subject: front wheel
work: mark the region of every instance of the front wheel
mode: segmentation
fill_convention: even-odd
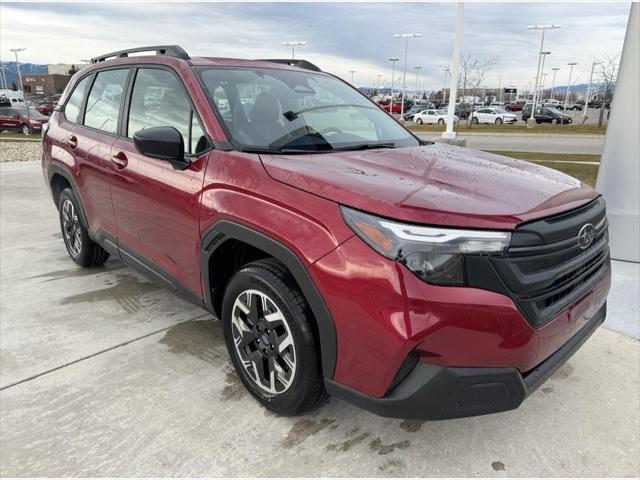
[[[554,119],[551,120],[551,124],[554,125],[558,124],[558,120],[554,118]]]
[[[416,121],[416,124],[421,125],[423,124],[423,120],[420,118],[419,117]]]
[[[30,135],[31,133],[31,129],[28,124],[24,124],[21,126],[21,130],[24,135]]]
[[[500,125],[504,122],[503,121],[501,118],[497,118],[495,121],[495,124]]]
[[[474,117],[472,120],[472,124],[479,124],[479,121],[477,117]]]
[[[273,412],[286,415],[295,415],[314,408],[326,395],[321,368],[318,341],[310,308],[291,275],[281,263],[271,259],[253,262],[241,268],[234,276],[225,291],[222,308],[222,319],[226,345],[233,364],[244,385],[261,404]]]
[[[440,125],[444,125],[445,123],[444,119],[439,119],[437,123]]]

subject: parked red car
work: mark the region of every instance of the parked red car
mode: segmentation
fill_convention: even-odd
[[[208,310],[222,321],[228,352],[242,382],[260,404],[277,413],[296,414],[316,406],[328,392],[381,415],[438,420],[514,409],[570,357],[604,320],[611,275],[604,199],[590,187],[555,170],[488,153],[421,141],[349,84],[303,60],[248,61],[214,58],[192,58],[178,46],[157,46],[148,56],[127,56],[150,49],[136,49],[104,55],[73,76],[44,133],[42,166],[59,215],[65,245],[71,258],[82,267],[102,264],[110,255],[139,270],[177,294]]]
[[[384,111],[390,112],[390,108],[392,113],[401,113],[402,109],[402,101],[394,101],[393,103],[389,100],[384,100],[378,103]],[[406,112],[410,110],[413,105],[411,102],[405,101],[405,105],[404,110]]]
[[[31,108],[27,111],[27,107],[8,107],[4,106],[0,108],[0,131],[6,130],[10,130],[24,133],[26,135],[40,132],[43,124],[50,119]]]
[[[524,107],[524,105],[528,102],[524,101],[514,101],[516,102],[511,102],[506,104],[504,108],[508,111],[522,111]]]

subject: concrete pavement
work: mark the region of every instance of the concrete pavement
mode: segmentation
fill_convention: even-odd
[[[482,417],[440,422],[404,421],[380,418],[335,399],[308,415],[290,418],[276,416],[261,408],[244,389],[228,362],[219,322],[205,312],[186,303],[114,261],[95,269],[81,270],[68,258],[60,235],[55,208],[46,191],[38,162],[0,164],[0,475],[5,476],[240,476],[638,476],[640,472],[640,356],[638,341],[602,327],[571,360],[516,411]]]

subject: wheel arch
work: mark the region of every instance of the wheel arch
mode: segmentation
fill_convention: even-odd
[[[72,189],[78,202],[79,212],[84,223],[84,225],[88,225],[87,219],[85,213],[83,203],[78,189],[72,174],[67,169],[55,164],[51,164],[47,170],[48,176],[48,182],[56,208],[58,207],[58,201],[65,186],[67,186]]]
[[[221,254],[221,247],[230,241],[237,241],[280,261],[290,272],[308,303],[314,317],[318,330],[323,374],[325,378],[333,378],[335,370],[337,355],[337,340],[334,322],[328,309],[309,273],[300,259],[290,248],[276,240],[254,229],[230,220],[220,220],[208,229],[201,240],[200,260],[204,302],[207,309],[215,314],[218,309],[217,305],[222,296],[223,292],[218,289],[214,293],[213,288],[215,281],[215,271],[210,267],[217,254]]]

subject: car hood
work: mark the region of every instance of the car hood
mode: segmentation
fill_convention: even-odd
[[[387,217],[416,223],[483,228],[510,229],[520,223],[575,208],[595,198],[598,194],[588,186],[573,178],[557,171],[523,161],[478,151],[440,144],[410,148],[385,149],[317,154],[279,155],[261,155],[261,159],[268,174],[275,180],[341,204]]]

